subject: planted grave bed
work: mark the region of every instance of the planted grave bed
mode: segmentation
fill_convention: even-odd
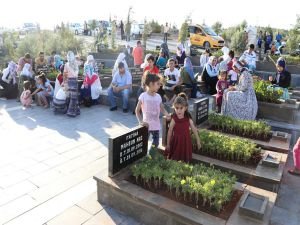
[[[193,135],[193,139],[194,144],[193,151],[194,153],[210,157],[224,161],[233,162],[245,166],[252,167],[256,167],[262,158],[263,154],[261,148],[257,148],[256,144],[255,144],[248,140],[236,137],[229,137],[220,133],[204,130],[198,130],[198,134],[200,138],[201,142],[201,149],[197,149],[196,141]]]
[[[241,190],[234,190],[234,186],[236,179],[233,175],[202,165],[191,165],[184,163],[171,160],[165,160],[163,156],[161,155],[152,159],[151,157],[146,157],[131,168],[132,173],[133,175],[129,177],[128,181],[144,188],[145,189],[189,206],[199,210],[221,218],[227,220],[230,216],[243,193]]]
[[[271,127],[265,121],[261,121],[243,120],[235,119],[231,117],[213,113],[209,114],[208,121],[208,125],[204,125],[203,128],[210,130],[221,132],[228,136],[237,136],[242,137],[249,140],[254,143],[259,147],[272,151],[284,153],[288,153],[291,139],[291,135],[287,133],[279,132],[279,136],[277,131],[271,131]],[[280,134],[282,137],[281,139]]]

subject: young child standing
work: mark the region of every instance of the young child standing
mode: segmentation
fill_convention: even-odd
[[[24,81],[23,88],[24,86],[24,91],[22,93],[20,97],[20,100],[22,104],[25,108],[27,108],[31,107],[32,99],[31,93],[30,89],[31,85],[30,81]]]
[[[152,143],[156,148],[159,144],[160,118],[159,117],[161,111],[165,116],[169,117],[168,112],[164,108],[161,96],[157,92],[160,87],[160,77],[154,74],[147,73],[145,80],[145,83],[147,90],[140,95],[137,106],[135,112],[138,120],[140,124],[148,127],[149,135],[152,134]],[[142,115],[140,114],[142,110]]]
[[[187,162],[191,162],[192,158],[192,142],[191,138],[190,129],[191,128],[197,140],[197,146],[199,150],[201,147],[200,141],[197,130],[193,122],[190,114],[188,111],[188,101],[187,97],[185,93],[180,93],[176,98],[174,102],[173,106],[175,110],[175,114],[173,114],[170,124],[167,137],[167,142],[166,153],[168,158],[170,159]]]
[[[217,93],[216,97],[217,111],[219,114],[221,111],[222,101],[224,90],[228,88],[229,86],[228,82],[227,81],[227,71],[220,71],[219,78],[219,79],[216,86]]]

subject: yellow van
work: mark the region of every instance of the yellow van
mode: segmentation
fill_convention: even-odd
[[[205,25],[191,24],[190,24],[188,30],[189,28],[189,34],[191,46],[191,54],[193,49],[194,50],[198,48],[211,49],[219,49],[223,47],[224,45],[224,39],[216,34],[213,30],[213,29]]]

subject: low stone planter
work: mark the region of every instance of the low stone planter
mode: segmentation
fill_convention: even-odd
[[[262,165],[267,166],[278,168],[280,163],[280,158],[278,158],[271,153],[267,153],[269,154],[265,154],[261,161]]]
[[[132,217],[136,220],[146,225],[226,225],[242,225],[246,224],[257,225],[268,225],[273,207],[277,197],[276,193],[271,192],[236,182],[235,189],[244,191],[244,194],[236,206],[233,212],[227,221],[195,209],[157,194],[144,189],[125,180],[128,176],[129,172],[125,170],[113,178],[108,177],[107,174],[102,173],[95,176],[94,177],[97,183],[97,194],[99,202],[122,212],[127,215]],[[263,216],[255,218],[250,214],[247,215],[240,212],[240,206],[243,200],[248,197],[250,192],[252,196],[257,195],[262,196],[267,199]],[[243,203],[247,206],[248,202],[247,201]]]
[[[193,159],[193,163],[203,163],[207,165],[213,165],[217,168],[223,171],[228,171],[233,173],[238,177],[240,182],[242,182],[261,188],[274,192],[278,192],[279,186],[280,185],[288,155],[286,154],[262,150],[265,158],[267,154],[279,160],[279,164],[278,167],[269,166],[264,164],[261,160],[256,167],[247,167],[237,164],[223,161],[209,157],[193,153],[192,157]]]
[[[283,104],[277,104],[262,102],[258,102],[258,112],[257,117],[264,119],[273,120],[275,121],[288,123],[292,124],[296,124],[300,125],[300,111],[299,107],[300,105],[299,103],[295,104],[281,103]]]
[[[291,134],[283,132],[275,131],[273,131],[273,133],[272,138],[268,141],[264,141],[246,138],[230,134],[219,132],[222,133],[224,135],[226,135],[232,137],[236,137],[243,138],[249,140],[253,142],[263,149],[272,151],[277,152],[284,153],[288,154],[290,148],[291,138]],[[205,129],[209,130],[209,124],[207,123],[200,126],[200,129]],[[277,136],[278,133],[284,135],[282,138]]]

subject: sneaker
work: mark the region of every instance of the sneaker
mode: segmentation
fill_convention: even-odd
[[[128,113],[128,109],[123,109],[123,113]]]
[[[112,108],[111,106],[110,111],[116,111],[117,110],[117,106],[113,107]]]

